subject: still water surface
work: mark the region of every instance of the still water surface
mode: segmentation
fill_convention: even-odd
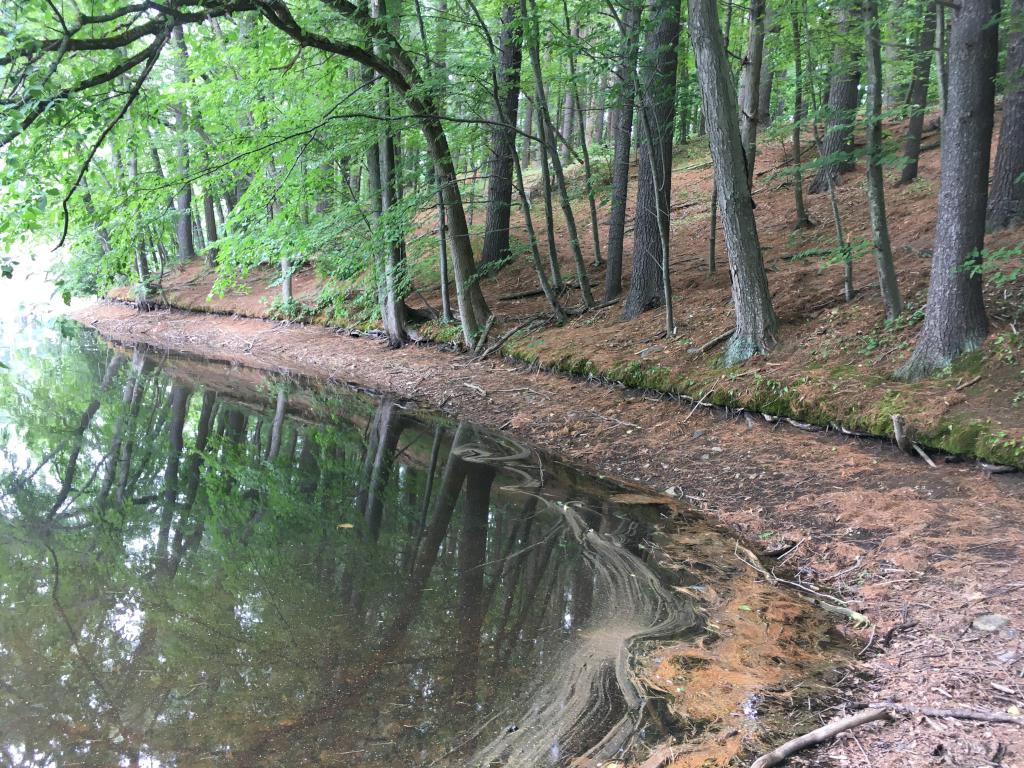
[[[653,558],[661,515],[621,490],[496,434],[357,392],[133,350],[116,352],[81,328],[34,335],[0,376],[0,765],[51,766],[407,766],[560,766],[583,754],[596,762],[621,754],[647,732],[663,736],[667,726],[632,675],[631,655],[659,641],[704,643],[712,631],[690,597],[718,567],[697,551],[688,567],[668,573]]]

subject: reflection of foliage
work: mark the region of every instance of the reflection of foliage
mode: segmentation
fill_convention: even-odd
[[[139,755],[186,763],[231,750],[274,754],[273,764],[294,764],[308,751],[368,749],[399,763],[423,750],[441,750],[474,723],[474,701],[507,703],[515,698],[544,652],[551,659],[568,632],[563,615],[583,627],[588,610],[571,586],[584,566],[574,540],[561,537],[558,519],[521,514],[522,497],[491,497],[491,480],[476,478],[474,502],[460,489],[473,466],[447,453],[453,438],[448,430],[418,422],[396,407],[377,408],[366,398],[315,395],[283,386],[268,404],[246,406],[172,382],[142,356],[118,361],[87,337],[65,339],[19,363],[17,374],[0,379],[0,411],[7,414],[0,514],[0,681],[5,743],[47,745],[45,754],[25,763],[112,765]],[[389,730],[389,746],[373,741],[382,728]],[[480,667],[466,664],[477,653]]]

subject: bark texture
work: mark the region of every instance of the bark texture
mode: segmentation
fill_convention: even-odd
[[[733,299],[736,316],[736,329],[727,346],[724,357],[725,364],[730,365],[768,351],[775,341],[777,321],[772,305],[757,232],[738,127],[736,100],[732,74],[719,25],[716,0],[689,0],[689,27],[703,98],[704,110],[717,183],[719,205],[722,210],[726,244],[729,252]]]
[[[501,20],[500,57],[495,98],[502,101],[501,111],[496,109],[495,125],[491,132],[485,232],[481,255],[482,263],[493,262],[507,257],[509,253],[509,224],[513,186],[513,164],[512,155],[515,150],[516,134],[515,128],[518,112],[522,47],[521,25],[517,16],[518,4],[513,0],[504,7]]]
[[[1010,26],[1012,31],[1007,48],[1004,68],[1007,80],[1000,134],[995,163],[993,181],[988,204],[987,223],[991,230],[1003,229],[1024,221],[1024,124],[1024,0],[1012,0]]]
[[[869,106],[867,175],[869,206],[875,256],[881,294],[885,305],[887,319],[893,319],[902,312],[902,304],[894,266],[886,212],[882,164],[882,117],[883,91],[882,62],[877,0],[863,0],[867,68],[870,87]]]
[[[860,66],[859,48],[855,51],[839,43],[835,48],[832,62],[828,101],[830,116],[828,126],[822,144],[822,164],[808,190],[812,193],[828,191],[830,182],[837,186],[841,173],[852,170],[853,164],[850,154],[853,148],[853,119],[859,102]],[[839,31],[845,36],[851,30],[851,16],[846,8],[840,4],[837,12]]]
[[[928,91],[936,28],[936,3],[929,2],[925,11],[924,22],[917,45],[911,83],[908,94],[908,104],[911,109],[911,113],[904,142],[903,153],[905,160],[901,173],[900,184],[907,184],[914,180],[918,173],[918,164]]]
[[[939,206],[925,321],[911,358],[901,372],[905,378],[917,378],[945,368],[960,354],[978,349],[988,332],[980,277],[964,266],[977,256],[984,244],[988,175],[994,114],[994,83],[998,53],[998,30],[994,21],[1000,9],[999,0],[972,0],[951,11],[952,18],[949,51],[948,103],[942,120],[941,155],[942,172],[938,202]]]
[[[628,193],[635,98],[635,75],[641,7],[639,0],[632,0],[623,18],[621,61],[616,70],[616,82],[618,98],[612,113],[611,128],[614,138],[614,151],[612,172],[611,207],[609,214],[606,262],[605,301],[619,297],[621,290],[622,260],[627,198]]]
[[[678,0],[651,0],[649,4],[649,27],[640,64],[641,76],[639,89],[637,193],[632,271],[629,292],[624,305],[622,316],[629,319],[663,302],[664,287],[662,263],[668,252],[669,209],[671,186],[671,170],[680,10]]]

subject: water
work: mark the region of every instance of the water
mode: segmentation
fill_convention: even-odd
[[[0,766],[301,766],[562,766],[583,755],[594,765],[682,727],[637,679],[636,656],[668,642],[707,647],[723,632],[691,597],[736,570],[732,540],[693,518],[674,523],[700,533],[701,549],[671,569],[657,556],[666,509],[501,436],[358,392],[137,350],[113,351],[87,331],[33,334],[31,349],[14,353],[0,389]],[[823,640],[818,627],[800,641],[812,648]],[[752,699],[744,704],[748,721],[758,719]],[[690,734],[708,726],[690,722]]]

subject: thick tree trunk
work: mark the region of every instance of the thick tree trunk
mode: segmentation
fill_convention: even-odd
[[[1002,120],[992,185],[988,202],[987,223],[991,230],[1006,228],[1024,220],[1024,0],[1013,0],[1010,23],[1011,35],[1007,48],[1004,68],[1007,79]]]
[[[850,156],[853,146],[853,121],[860,98],[859,88],[860,76],[859,48],[855,51],[846,49],[841,43],[835,48],[831,70],[828,101],[830,116],[822,147],[822,164],[808,191],[812,193],[828,191],[830,182],[838,186],[840,174],[853,169],[853,162]],[[851,15],[841,3],[836,12],[840,31],[845,34],[850,31]]]
[[[719,205],[722,209],[726,243],[729,253],[736,327],[726,349],[723,361],[730,366],[756,354],[765,353],[774,344],[777,322],[771,301],[758,238],[738,127],[737,106],[732,74],[719,24],[716,0],[689,0],[689,29],[697,67],[718,188]]]
[[[621,292],[622,258],[629,179],[635,95],[636,67],[640,23],[642,8],[639,0],[631,0],[623,18],[621,59],[615,73],[618,97],[614,110],[614,155],[612,165],[611,207],[609,215],[606,261],[605,301],[609,301],[619,296]]]
[[[900,184],[907,184],[914,180],[918,173],[918,163],[928,94],[936,25],[936,2],[928,2],[915,56],[911,83],[908,94],[908,102],[911,112],[905,137],[903,151],[905,162],[901,172]]]
[[[894,266],[886,212],[882,164],[882,93],[883,87],[880,33],[878,18],[877,0],[862,0],[863,4],[866,47],[866,58],[870,89],[869,106],[867,175],[869,207],[875,255],[881,293],[888,319],[893,319],[902,312],[902,304]]]
[[[509,255],[509,224],[513,186],[512,154],[515,150],[519,95],[519,87],[522,52],[522,29],[516,0],[509,0],[502,11],[500,46],[500,60],[497,73],[498,92],[493,96],[502,101],[501,109],[495,108],[496,118],[491,134],[485,230],[481,259],[484,263],[501,260]]]
[[[979,348],[988,332],[980,275],[969,267],[984,246],[988,175],[994,114],[994,84],[998,54],[998,30],[995,21],[1000,9],[999,0],[971,0],[954,9],[950,35],[948,101],[942,121],[941,152],[941,177],[931,274],[924,325],[910,359],[900,374],[912,379],[946,368],[959,355]]]
[[[204,194],[204,220],[206,231],[206,259],[208,264],[212,266],[216,263],[216,248],[215,244],[218,238],[215,205],[214,200],[211,194],[208,192]]]
[[[751,0],[749,11],[749,27],[747,49],[743,60],[740,78],[740,135],[745,157],[748,184],[752,183],[756,150],[757,119],[759,111],[760,79],[763,60],[765,25],[765,0]]]
[[[678,40],[680,26],[679,3],[675,0],[649,0],[649,26],[640,63],[638,134],[637,200],[636,205],[632,275],[622,314],[625,319],[634,318],[647,309],[663,304],[663,257],[667,257],[671,184],[672,145],[674,121]]]

